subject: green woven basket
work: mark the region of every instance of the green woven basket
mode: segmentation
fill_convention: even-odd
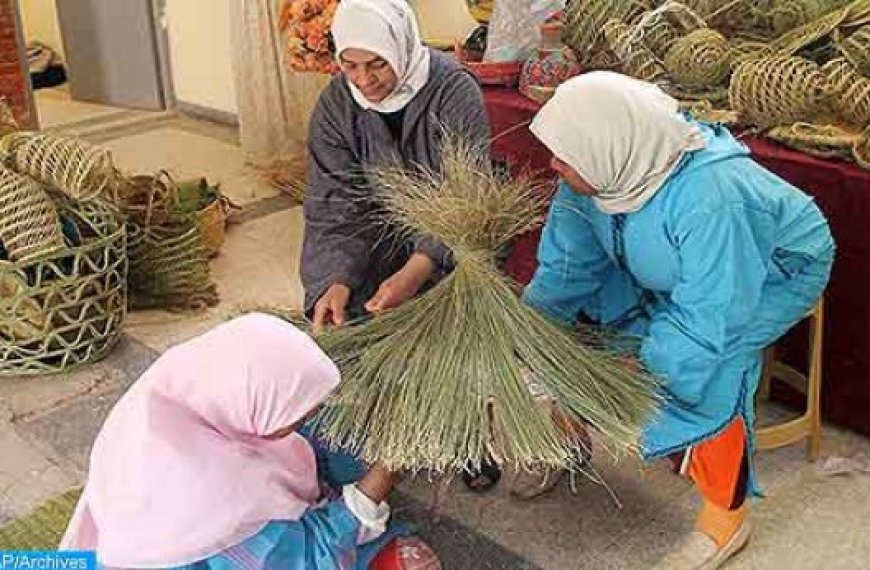
[[[59,196],[53,196],[64,224],[69,245],[60,251],[30,262],[0,261],[0,376],[55,373],[103,358],[118,339],[127,308],[127,272],[126,231],[113,210],[100,201],[76,203]]]

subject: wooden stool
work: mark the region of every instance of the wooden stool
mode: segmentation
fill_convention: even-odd
[[[756,398],[767,400],[770,394],[770,384],[772,379],[780,380],[807,396],[807,403],[804,415],[796,419],[779,424],[763,427],[756,430],[757,448],[761,450],[773,449],[792,444],[803,439],[807,439],[807,456],[809,461],[815,461],[819,456],[821,439],[821,402],[823,331],[824,302],[822,298],[806,315],[804,319],[810,319],[809,334],[808,375],[805,376],[781,362],[775,360],[773,347],[768,347],[764,354],[764,367]]]

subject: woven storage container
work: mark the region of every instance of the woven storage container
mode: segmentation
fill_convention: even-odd
[[[860,73],[866,77],[870,77],[870,25],[865,25],[849,36],[838,42],[839,49],[842,54]]]
[[[790,126],[777,127],[767,132],[766,136],[805,153],[824,158],[833,158],[846,159],[851,158],[852,150],[859,136],[854,133],[839,127],[828,125],[818,125],[806,123],[797,123]]]
[[[163,308],[185,310],[199,310],[215,305],[219,301],[215,285],[211,278],[208,260],[209,256],[204,244],[203,235],[197,223],[175,227],[142,229],[131,225],[130,249],[129,247],[131,304],[136,309]]]
[[[730,41],[731,63],[731,68],[734,69],[744,62],[753,59],[759,59],[776,55],[770,45],[765,43],[739,38],[735,38]]]
[[[603,31],[606,43],[610,52],[614,54],[620,63],[620,67],[624,73],[636,78],[652,82],[662,81],[668,76],[664,67],[651,51],[642,42],[637,41],[632,28],[618,20],[610,20],[605,25]]]
[[[666,21],[662,21],[644,29],[643,38],[644,43],[657,58],[663,59],[676,41],[680,39],[681,35],[675,26]]]
[[[56,253],[28,263],[0,262],[0,376],[54,373],[97,360],[105,356],[118,338],[127,308],[127,272],[126,231],[110,207],[99,201],[76,203],[58,199],[58,209],[71,245]]]
[[[732,109],[738,111],[743,122],[766,128],[802,122],[812,122],[825,111],[828,100],[827,79],[819,66],[813,62],[797,57],[772,57],[746,61],[735,69],[729,89],[729,98]]]
[[[231,205],[225,197],[221,196],[216,199],[199,213],[199,223],[203,241],[203,245],[209,257],[218,255],[226,238],[227,219]]]
[[[0,241],[8,259],[14,262],[25,262],[57,252],[65,247],[59,216],[55,205],[47,193],[38,182],[9,170],[0,167]]]
[[[3,143],[8,153],[7,163],[12,169],[59,190],[78,200],[88,200],[110,191],[116,173],[108,149],[92,146],[77,139],[70,139],[37,132],[22,132],[12,134],[3,139]]]
[[[649,8],[648,2],[635,0],[572,0],[566,9],[565,41],[577,54],[579,61],[587,68],[595,68],[592,64],[598,52],[602,50],[604,37],[602,32],[604,24],[611,20],[626,22]]]
[[[837,58],[827,63],[822,69],[827,78],[831,90],[834,95],[834,105],[839,115],[851,124],[855,125],[862,129],[870,123],[870,79],[859,74],[853,65],[844,58]]]
[[[174,182],[166,171],[161,171],[154,175],[136,175],[123,179],[122,189],[117,198],[117,202],[129,221],[141,227],[147,227],[165,224],[170,218],[174,202]]]
[[[730,63],[731,55],[728,40],[721,34],[711,29],[701,29],[693,32],[675,42],[669,51],[664,61],[664,65],[672,79],[684,86],[702,88],[707,88],[719,85],[725,80],[730,72]]]
[[[846,9],[841,9],[830,12],[819,18],[815,19],[788,31],[769,44],[776,54],[782,56],[788,56],[793,55],[803,48],[833,33],[844,20],[848,13]]]

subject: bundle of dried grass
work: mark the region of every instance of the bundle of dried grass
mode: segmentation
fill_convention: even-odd
[[[402,227],[401,233],[436,235],[455,252],[456,269],[433,289],[394,310],[367,321],[323,333],[315,339],[342,369],[343,383],[319,419],[322,434],[331,444],[360,454],[365,460],[383,462],[388,468],[453,472],[481,464],[490,455],[518,468],[555,467],[575,468],[574,459],[584,446],[559,428],[548,408],[537,403],[523,377],[529,371],[549,392],[568,417],[594,427],[604,447],[618,457],[636,450],[642,427],[658,404],[652,378],[628,366],[614,354],[595,351],[578,343],[572,331],[560,328],[521,302],[510,282],[495,269],[494,256],[510,239],[540,224],[543,201],[528,180],[504,180],[490,171],[487,154],[457,137],[447,137],[441,173],[411,174],[403,170],[388,170],[376,174],[383,195],[385,227]]]

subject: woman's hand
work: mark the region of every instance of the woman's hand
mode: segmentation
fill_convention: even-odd
[[[434,262],[427,256],[421,253],[414,253],[403,268],[387,279],[380,285],[376,293],[365,305],[366,310],[375,315],[399,306],[414,296],[431,276],[435,266]]]
[[[346,317],[346,309],[350,299],[351,293],[350,288],[343,284],[336,283],[331,285],[316,303],[314,308],[313,327],[313,332],[318,335],[325,327],[330,325],[341,326],[345,323]]]
[[[391,491],[397,479],[396,475],[388,470],[380,464],[374,464],[365,476],[356,484],[358,489],[376,504],[379,504],[385,500]]]

